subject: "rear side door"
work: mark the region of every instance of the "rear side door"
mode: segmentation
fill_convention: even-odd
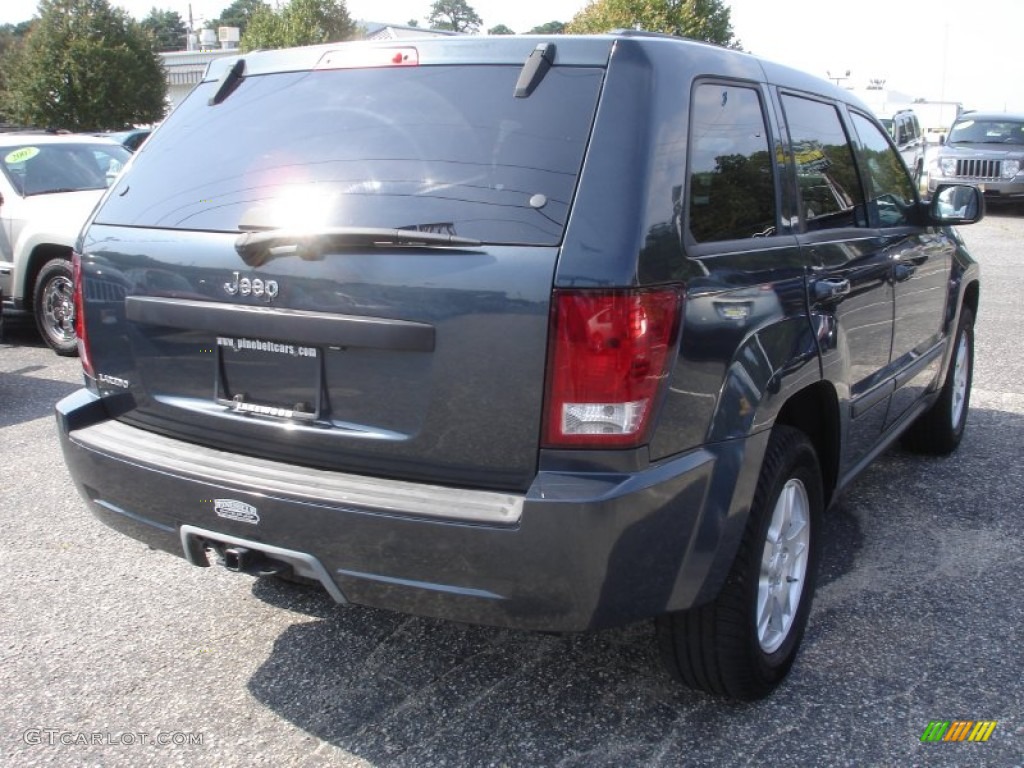
[[[851,111],[851,119],[858,138],[857,152],[867,191],[869,217],[881,234],[881,243],[892,262],[895,305],[891,367],[895,382],[895,391],[886,421],[886,427],[899,419],[936,379],[939,372],[945,335],[945,321],[949,278],[955,245],[940,229],[918,226],[915,214],[917,202],[912,183],[898,155],[880,129],[866,115]]]
[[[880,439],[894,384],[888,370],[892,343],[894,298],[891,256],[886,242],[870,224],[853,148],[837,104],[803,94],[783,92],[780,99],[788,130],[795,167],[800,231],[798,239],[813,266],[807,290],[811,316],[817,327],[824,376],[837,387],[844,427],[840,474],[851,472]]]

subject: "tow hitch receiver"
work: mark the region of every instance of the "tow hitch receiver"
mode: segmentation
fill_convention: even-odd
[[[338,604],[347,604],[347,601],[336,583],[321,562],[313,555],[227,535],[184,524],[179,530],[185,558],[194,565],[209,568],[210,562],[207,552],[210,548],[217,552],[219,562],[229,570],[260,576],[288,573],[318,581]]]
[[[265,576],[285,573],[292,570],[291,566],[286,563],[270,559],[262,552],[239,546],[232,546],[222,549],[221,557],[222,564],[230,571],[246,573],[257,576]]]

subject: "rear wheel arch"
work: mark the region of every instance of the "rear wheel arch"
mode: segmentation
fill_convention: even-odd
[[[26,262],[21,284],[21,293],[26,309],[31,307],[39,274],[45,265],[54,259],[64,259],[70,264],[72,257],[72,248],[64,245],[48,243],[35,246]]]
[[[817,454],[822,477],[825,507],[829,506],[837,486],[841,451],[841,427],[838,397],[830,382],[822,381],[802,389],[789,397],[775,418],[775,423],[792,427],[803,433],[812,444]]]
[[[962,307],[968,307],[971,311],[972,315],[976,320],[978,312],[980,293],[980,287],[977,280],[973,280],[965,287],[962,303]]]

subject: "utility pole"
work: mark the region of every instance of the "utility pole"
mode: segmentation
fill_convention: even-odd
[[[848,68],[845,72],[845,75],[840,74],[833,76],[830,70],[827,70],[826,73],[829,79],[833,81],[837,86],[840,86],[841,81],[849,80],[851,72]]]

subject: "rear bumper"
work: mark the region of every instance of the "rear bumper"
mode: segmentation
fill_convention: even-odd
[[[207,535],[219,543],[246,544],[268,552],[285,552],[331,580],[335,600],[460,621],[526,629],[569,631],[619,624],[691,606],[713,598],[730,567],[743,527],[768,433],[700,449],[631,473],[540,472],[526,494],[516,495],[409,484],[315,470],[217,451],[145,432],[111,419],[102,400],[82,389],[57,404],[57,418],[64,457],[78,489],[98,519],[126,535],[196,562],[196,549]]]

